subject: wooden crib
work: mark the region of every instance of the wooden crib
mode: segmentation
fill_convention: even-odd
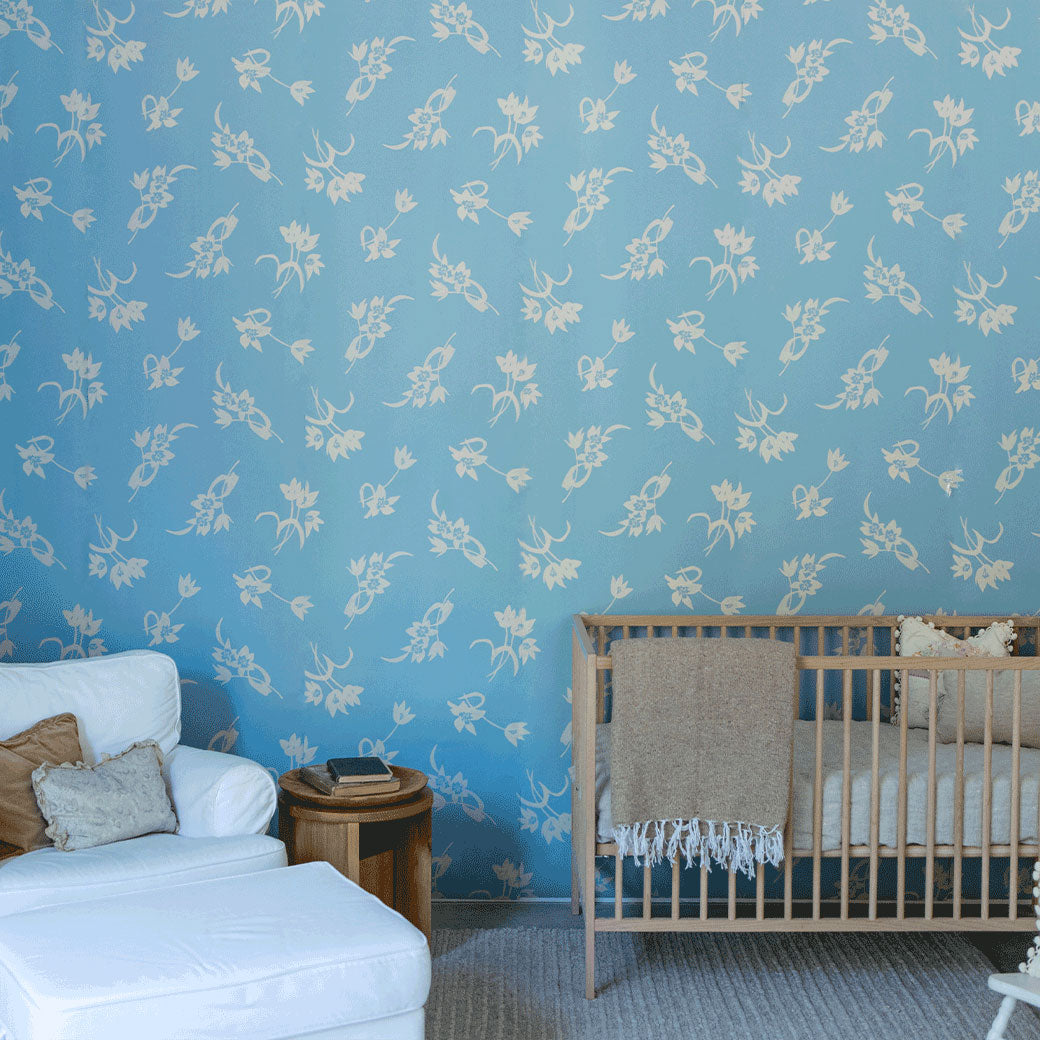
[[[898,618],[891,616],[706,616],[574,615],[572,639],[572,912],[585,914],[586,997],[595,997],[595,937],[597,932],[716,931],[1031,931],[1035,925],[1030,903],[1031,885],[1019,881],[1019,865],[1039,857],[1038,842],[1021,842],[1023,782],[1021,736],[1022,670],[1040,670],[1040,617],[1012,618],[1017,636],[1011,658],[909,658],[895,656]],[[793,641],[797,649],[793,717],[813,720],[815,763],[812,797],[811,841],[794,841],[791,809],[785,832],[785,857],[778,874],[772,867],[759,868],[750,892],[738,899],[738,875],[728,872],[728,896],[709,896],[709,871],[703,866],[692,870],[693,894],[680,900],[680,882],[687,871],[678,863],[652,869],[671,873],[669,900],[653,898],[651,867],[642,867],[642,900],[625,900],[622,880],[623,860],[613,842],[597,838],[596,752],[598,724],[605,723],[611,671],[610,644],[616,638],[681,638],[769,638]],[[894,677],[907,689],[909,667],[929,673],[930,723],[927,732],[927,778],[924,841],[908,842],[907,814],[909,733],[923,743],[925,730],[908,730],[906,710],[895,727],[888,722]],[[940,844],[936,837],[937,760],[937,689],[943,669],[958,670],[958,713],[951,842]],[[964,742],[965,675],[970,669],[987,672],[979,844],[965,843],[965,752],[978,756],[978,747]],[[867,730],[856,730],[870,745],[869,839],[864,843],[851,842],[852,733],[866,722]],[[825,727],[841,737],[840,840],[835,848],[825,848],[823,809]],[[898,731],[898,780],[894,845],[881,843],[881,745],[892,740]],[[992,742],[994,675],[1005,669],[1014,672],[1013,742],[1010,747]],[[994,752],[1010,756],[1008,841],[991,842],[994,804],[993,764]],[[923,619],[961,639],[1001,619],[981,616],[934,616]],[[613,860],[614,894],[597,909],[597,861]],[[924,859],[924,898],[907,897],[907,861]],[[991,861],[1008,860],[1010,882],[1006,896],[991,896]],[[935,899],[937,861],[952,861],[952,900]],[[879,898],[879,863],[896,860],[895,898]],[[798,863],[811,864],[811,896],[795,898],[793,879]],[[823,894],[824,860],[839,860],[841,873],[834,898]],[[841,720],[825,726],[825,690],[840,696]],[[865,899],[850,882],[853,869],[866,870]],[[964,860],[978,860],[979,881],[965,879]],[[766,899],[767,884],[778,893]]]

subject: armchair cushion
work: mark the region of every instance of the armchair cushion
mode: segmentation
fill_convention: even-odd
[[[68,711],[77,716],[84,761],[93,765],[103,754],[116,755],[136,741],[154,739],[165,755],[172,751],[180,737],[180,689],[176,666],[172,658],[154,651],[140,650],[93,658],[36,664],[0,664],[0,740],[23,731],[44,718]]]
[[[266,831],[276,807],[276,789],[270,774],[256,762],[228,754],[179,745],[167,756],[164,768],[172,800],[180,825],[180,834],[189,837],[260,834]]]
[[[40,849],[0,861],[0,917],[46,906],[83,901],[221,877],[238,876],[287,865],[285,846],[280,840],[261,834],[232,837],[190,838],[172,834],[153,834],[69,853],[52,848]]]
[[[80,761],[82,756],[75,715],[64,713],[40,721],[28,729],[0,743],[0,804],[3,808],[0,818],[0,841],[24,850],[45,847],[51,843],[45,832],[47,824],[38,806],[31,782],[32,771],[45,762],[59,763]]]
[[[44,763],[32,773],[32,782],[39,807],[48,823],[46,832],[58,849],[69,852],[158,832],[175,832],[178,824],[161,774],[162,756],[155,741],[136,742],[118,756],[104,756],[97,765]]]

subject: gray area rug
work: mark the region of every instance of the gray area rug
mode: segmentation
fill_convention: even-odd
[[[684,1040],[817,1040],[821,1038],[882,1038],[886,1040],[984,1040],[1000,1000],[985,987],[993,967],[983,954],[961,937],[938,934],[826,935],[602,935],[597,938],[597,1000],[584,1000],[583,931],[547,928],[504,928],[475,930],[439,929],[433,932],[433,986],[427,1006],[427,1037],[431,1040],[551,1040],[680,1037]],[[1040,1017],[1021,1004],[1011,1018],[1008,1040],[1040,1039]]]

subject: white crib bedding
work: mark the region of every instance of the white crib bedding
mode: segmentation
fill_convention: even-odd
[[[793,836],[796,849],[813,848],[813,791],[815,772],[816,724],[811,721],[797,721],[794,728]],[[869,845],[870,837],[872,722],[856,721],[851,724],[851,780],[850,844]],[[823,723],[823,798],[822,849],[835,850],[841,847],[841,814],[843,771],[843,722],[830,720]],[[907,767],[908,783],[907,843],[925,845],[927,840],[928,730],[910,728],[908,735]],[[899,758],[899,727],[881,723],[879,745],[880,801],[879,840],[881,846],[897,846]],[[991,845],[1007,844],[1010,838],[1012,749],[1007,745],[992,745]],[[938,845],[954,843],[956,744],[936,744],[937,795],[935,840]],[[964,750],[965,779],[963,845],[981,846],[984,747],[980,744],[966,744]],[[1020,842],[1036,842],[1040,785],[1040,749],[1020,749]],[[596,792],[598,841],[610,841],[612,829],[610,787],[610,725],[597,726]]]

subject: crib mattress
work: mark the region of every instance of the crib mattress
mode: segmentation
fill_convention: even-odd
[[[793,837],[796,849],[813,848],[813,792],[815,772],[816,722],[799,720],[794,724]],[[843,771],[843,722],[830,720],[823,722],[823,795],[822,850],[840,850]],[[858,721],[851,723],[851,780],[850,845],[869,845],[870,837],[872,722]],[[908,733],[907,768],[907,844],[927,844],[928,730],[910,729]],[[900,728],[882,722],[879,741],[880,802],[879,845],[896,847],[897,841]],[[1011,811],[1011,747],[992,745],[991,845],[1009,844]],[[984,749],[979,743],[964,745],[965,792],[964,797],[963,845],[981,846]],[[936,744],[937,795],[935,840],[938,845],[954,843],[956,744]],[[1020,749],[1020,842],[1035,843],[1038,829],[1038,794],[1040,790],[1040,749]],[[612,829],[610,787],[610,724],[597,726],[596,792],[598,841],[610,841]]]

